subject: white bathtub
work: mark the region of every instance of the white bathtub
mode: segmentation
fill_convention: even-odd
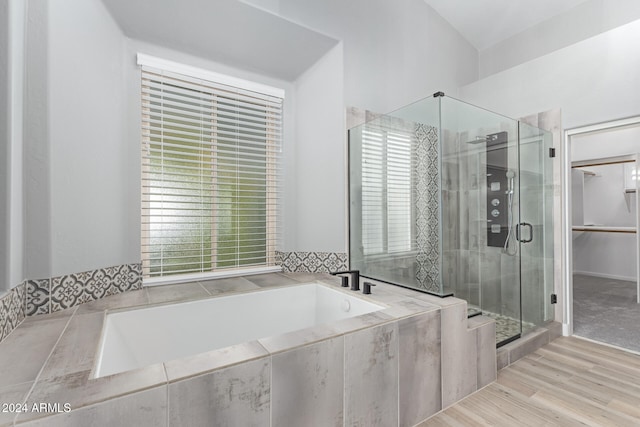
[[[154,307],[144,308],[108,314],[105,319],[94,376],[100,377],[250,341],[277,335],[368,313],[386,308],[341,291],[318,283],[300,285]]]

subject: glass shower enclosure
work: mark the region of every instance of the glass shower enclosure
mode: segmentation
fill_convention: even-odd
[[[444,297],[452,295],[468,301],[469,315],[481,314],[495,318],[498,345],[510,342],[527,330],[551,320],[554,314],[549,300],[553,289],[553,184],[550,133],[438,93],[392,113],[381,115],[349,130],[349,252],[350,268],[359,270],[363,276]]]

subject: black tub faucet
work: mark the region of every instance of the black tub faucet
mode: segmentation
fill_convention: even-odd
[[[371,294],[371,287],[376,285],[370,282],[366,282],[366,280],[363,284],[363,294]]]
[[[350,280],[351,284],[350,290],[355,291],[359,291],[360,289],[359,285],[360,275],[359,270],[349,270],[347,271],[342,271],[332,272],[330,273],[331,275],[350,274],[351,278]],[[344,285],[344,280],[343,282],[343,287]]]

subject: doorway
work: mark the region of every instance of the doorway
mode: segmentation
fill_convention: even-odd
[[[635,326],[640,318],[640,257],[638,227],[639,222],[638,179],[636,168],[640,146],[640,117],[625,119],[567,130],[565,134],[565,151],[563,192],[564,216],[563,220],[565,252],[564,258],[565,274],[565,335],[574,335],[635,351],[640,353],[640,331]]]

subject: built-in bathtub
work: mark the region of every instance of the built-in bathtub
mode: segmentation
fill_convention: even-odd
[[[25,407],[32,408],[46,402],[50,410],[12,414],[11,423],[6,425],[0,413],[0,426],[25,423],[30,426],[87,425],[87,419],[98,425],[174,426],[195,425],[247,425],[266,426],[331,425],[412,426],[495,379],[496,371],[494,320],[478,317],[467,319],[465,302],[454,298],[441,298],[378,282],[371,296],[341,288],[339,278],[321,275],[315,281],[302,272],[298,275],[275,274],[165,287],[156,286],[88,303],[78,308],[52,314],[36,322],[25,321],[27,327],[59,328],[62,332],[43,365],[34,370],[31,363],[15,366],[38,373],[34,383],[20,381],[16,386],[25,387]],[[251,327],[261,327],[272,296],[287,307],[301,307],[299,293],[310,290],[316,299],[307,309],[314,314],[310,323],[285,322],[290,332],[263,332],[258,339],[243,338],[241,343],[176,358],[150,364],[118,373],[96,377],[95,370],[106,320],[126,313],[140,315],[146,310],[181,308],[192,314],[198,304],[257,294],[260,300],[257,306],[242,304],[251,314]],[[210,329],[236,330],[237,322],[228,319],[212,321],[203,318],[181,329],[181,335],[195,337]],[[319,316],[323,294],[339,296],[339,318]],[[161,342],[168,342],[168,330],[157,322],[140,341],[149,346],[151,334]],[[368,303],[384,308],[363,314],[355,304]],[[136,329],[142,320],[133,316],[122,329]],[[351,297],[348,318],[342,317],[345,295]],[[175,323],[180,316],[160,315],[160,320]],[[38,348],[42,335],[35,334],[29,347]],[[2,375],[0,386],[4,385],[16,375]],[[55,408],[68,408],[72,412],[59,414]],[[291,289],[298,295],[282,292]]]
[[[318,283],[300,285],[208,299],[111,313],[106,315],[94,373],[95,378],[106,376],[158,363],[202,353],[264,338],[280,335],[369,313],[387,308],[355,296],[353,292],[343,291]]]

